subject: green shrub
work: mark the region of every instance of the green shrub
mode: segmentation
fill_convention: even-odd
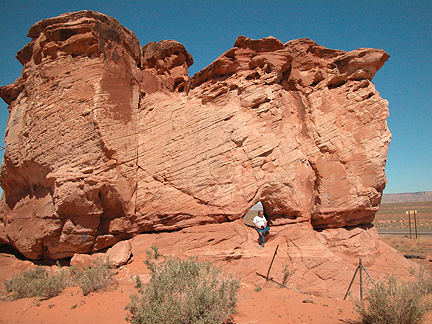
[[[82,270],[78,269],[73,269],[73,276],[74,280],[82,290],[85,297],[89,293],[99,290],[106,290],[114,281],[114,277],[115,273],[110,267],[109,260],[104,261],[101,259],[97,259],[91,267],[88,267]]]
[[[285,265],[283,271],[282,269],[283,275],[282,285],[285,286],[289,281],[295,272],[295,270],[290,270],[289,265]]]
[[[428,288],[422,288],[423,283],[421,281],[415,282],[405,282],[398,280],[394,277],[386,277],[385,279],[377,283],[375,287],[370,288],[367,292],[367,300],[354,299],[354,306],[356,310],[361,316],[363,323],[370,324],[409,324],[422,323],[425,315],[430,308],[426,298],[430,291]]]
[[[141,294],[143,291],[144,287],[142,282],[139,276],[137,274],[134,279],[135,283],[135,287]]]
[[[133,324],[148,323],[174,323],[178,324],[185,323],[223,323],[234,310],[236,303],[236,297],[239,287],[238,281],[224,275],[221,270],[213,267],[207,262],[199,262],[194,259],[183,260],[175,259],[169,259],[151,266],[152,276],[149,283],[144,286],[140,295],[132,295],[130,304],[126,306],[130,313],[126,319]]]
[[[35,268],[25,271],[9,280],[4,283],[7,293],[12,293],[11,298],[14,300],[22,298],[35,297],[51,298],[57,296],[66,287],[67,283],[66,276],[64,271],[54,272],[48,272],[44,267],[39,266]]]
[[[159,250],[158,246],[151,245],[153,246],[149,247],[152,249],[153,253],[155,259],[158,260],[161,255],[159,251]]]
[[[98,260],[92,266],[80,271],[77,267],[64,268],[58,268],[57,271],[47,271],[44,267],[38,266],[33,269],[25,271],[15,276],[10,280],[4,282],[7,293],[11,293],[10,299],[14,300],[22,298],[35,297],[40,297],[48,299],[59,295],[64,288],[77,285],[81,287],[84,295],[97,290],[103,290],[110,286],[114,280],[114,271],[110,269],[108,260],[105,262]]]
[[[427,295],[431,295],[432,293],[432,273],[424,268],[422,268],[418,271],[413,273],[417,278],[417,282],[418,288],[423,294]]]

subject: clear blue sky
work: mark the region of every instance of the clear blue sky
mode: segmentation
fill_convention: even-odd
[[[374,78],[374,83],[381,96],[389,101],[390,116],[388,120],[389,127],[393,135],[388,155],[386,171],[388,182],[385,193],[432,191],[432,28],[432,1],[348,1],[205,1],[123,1],[119,0],[87,1],[24,1],[0,0],[0,86],[11,84],[21,73],[22,66],[13,56],[31,40],[26,37],[29,28],[37,21],[69,12],[87,9],[97,11],[116,18],[120,23],[134,32],[142,45],[152,41],[174,39],[184,44],[187,50],[193,55],[195,62],[190,69],[190,76],[202,69],[225,51],[232,47],[237,36],[242,35],[256,39],[272,35],[283,42],[294,39],[307,37],[326,47],[348,51],[363,47],[382,48],[392,56]],[[0,145],[4,147],[4,133],[8,116],[7,105],[0,99]]]

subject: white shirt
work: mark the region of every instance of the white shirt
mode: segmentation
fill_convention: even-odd
[[[264,228],[266,224],[267,221],[264,215],[261,217],[257,215],[257,216],[254,217],[253,222],[258,228]]]

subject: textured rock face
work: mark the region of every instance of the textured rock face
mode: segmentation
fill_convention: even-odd
[[[32,41],[16,55],[24,66],[22,75],[14,84],[0,88],[0,95],[9,105],[10,115],[5,138],[6,146],[1,173],[1,184],[5,194],[1,203],[0,240],[14,246],[29,258],[60,258],[103,249],[136,233],[172,230],[203,224],[239,219],[260,200],[273,225],[311,223],[315,229],[333,228],[371,223],[386,183],[384,170],[387,151],[391,135],[387,127],[388,103],[381,98],[370,81],[389,56],[383,50],[363,49],[347,52],[325,48],[308,39],[293,40],[285,44],[272,37],[254,40],[240,36],[232,48],[190,79],[188,69],[194,60],[181,43],[174,41],[152,42],[141,48],[133,33],[120,25],[115,19],[90,11],[81,11],[38,22],[28,31]]]
[[[418,269],[418,265],[406,259],[396,251],[379,240],[376,228],[369,225],[352,228],[339,228],[316,231],[307,223],[272,227],[264,248],[258,245],[258,236],[255,230],[244,225],[242,220],[220,224],[211,224],[184,229],[173,233],[163,233],[141,234],[129,240],[132,246],[133,264],[142,264],[146,257],[146,252],[152,244],[158,246],[160,255],[171,257],[197,257],[201,260],[207,260],[224,268],[227,273],[233,273],[246,284],[261,286],[270,284],[256,273],[266,275],[272,263],[270,277],[281,284],[286,265],[291,272],[287,285],[304,293],[343,299],[359,263],[359,257],[374,280],[379,280],[388,275],[395,275],[404,280],[409,279],[413,270]],[[353,296],[359,297],[359,285],[358,274],[350,291]],[[273,262],[275,248],[279,248]]]

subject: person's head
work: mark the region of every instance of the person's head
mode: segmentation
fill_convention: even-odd
[[[264,215],[262,210],[260,210],[259,212],[258,210],[258,215],[259,217],[263,217],[263,215]]]

